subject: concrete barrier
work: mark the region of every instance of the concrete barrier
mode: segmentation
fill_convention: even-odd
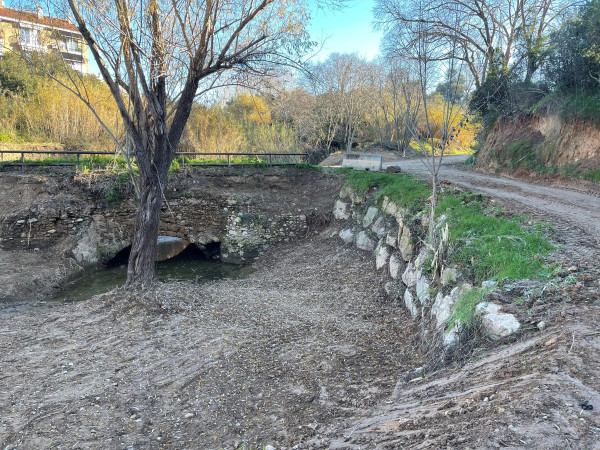
[[[347,167],[352,168],[357,170],[378,171],[382,171],[382,156],[374,154],[351,153],[347,153],[343,155],[342,167]]]

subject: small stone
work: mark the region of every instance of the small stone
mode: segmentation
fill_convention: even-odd
[[[185,419],[189,419],[194,417],[194,414],[192,413],[186,413],[184,416]]]
[[[355,237],[354,233],[349,229],[344,229],[339,232],[339,237],[347,244],[349,244],[353,242]]]
[[[276,450],[276,447],[275,447],[271,445],[266,445],[264,448],[264,450]]]
[[[483,281],[481,285],[483,289],[491,291],[492,290],[496,288],[498,284],[497,281],[493,280],[486,280],[488,281]]]
[[[390,249],[391,248],[386,245],[379,245],[376,251],[376,266],[377,270],[379,270],[385,267],[388,263],[390,256]]]
[[[483,402],[489,402],[489,397],[485,397],[483,400]]]
[[[83,218],[79,218],[75,221],[78,223],[80,223],[84,221],[84,219]]]
[[[38,221],[38,219],[36,218],[29,218],[27,222],[31,224],[32,223],[34,223]]]
[[[25,220],[18,220],[17,219],[16,224],[21,225],[25,223]]]
[[[387,231],[386,227],[385,218],[381,215],[375,222],[372,226],[371,229],[379,238],[384,238],[382,237],[386,236]]]
[[[578,268],[576,265],[572,265],[574,266],[570,266],[567,270],[569,271],[567,272],[573,273],[578,272],[579,269]]]
[[[545,329],[546,327],[546,323],[543,321],[542,321],[537,324],[537,327],[540,331]]]
[[[49,230],[47,232],[48,234],[52,234],[56,233],[56,230],[54,229]]]

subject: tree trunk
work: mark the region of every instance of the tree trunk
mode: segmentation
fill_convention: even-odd
[[[153,281],[155,274],[155,258],[160,218],[160,212],[162,204],[162,198],[161,189],[158,177],[155,176],[147,179],[142,179],[142,185],[140,191],[140,202],[136,217],[134,232],[134,237],[131,249],[128,265],[126,286],[141,285],[148,285]]]

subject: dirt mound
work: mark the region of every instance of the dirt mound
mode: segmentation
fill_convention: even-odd
[[[600,128],[596,125],[577,118],[563,119],[556,115],[520,114],[511,116],[499,118],[489,133],[483,146],[478,155],[477,163],[479,167],[500,168],[519,168],[531,170],[540,170],[546,168],[564,167],[572,165],[582,171],[591,171],[600,169]]]

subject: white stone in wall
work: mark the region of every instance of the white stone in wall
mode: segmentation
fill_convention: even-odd
[[[344,229],[339,232],[339,236],[346,244],[350,244],[354,241],[355,237],[355,235],[351,229]]]
[[[395,280],[401,277],[404,267],[404,263],[401,258],[397,253],[394,253],[390,256],[389,265],[390,276]]]
[[[385,218],[381,215],[375,222],[372,226],[371,229],[379,238],[385,237],[387,233],[386,224]]]
[[[445,327],[446,323],[451,316],[453,311],[454,306],[456,302],[456,298],[451,295],[444,296],[440,291],[436,297],[431,309],[431,314],[435,317],[436,321],[437,327],[441,328]]]
[[[414,319],[417,315],[419,311],[417,306],[415,303],[414,298],[410,291],[406,288],[404,295],[404,299],[405,305],[408,310],[411,314],[411,315]]]
[[[397,204],[392,201],[391,202],[387,196],[383,198],[382,207],[382,211],[387,214],[394,216],[398,213],[399,209],[397,205]]]
[[[426,306],[430,303],[431,299],[430,290],[430,285],[427,279],[422,273],[422,271],[418,271],[417,275],[416,290],[417,297],[421,305]]]
[[[339,200],[337,200],[334,207],[334,211],[333,211],[335,219],[340,220],[347,220],[350,216],[349,212],[348,211],[348,204],[343,202]]]
[[[444,339],[443,341],[446,348],[453,346],[459,341],[459,334],[457,329],[456,328],[452,328],[452,329],[445,332],[444,335]]]
[[[376,256],[376,266],[377,270],[384,268],[387,264],[391,254],[390,247],[386,245],[381,245],[381,244],[377,247]]]
[[[491,291],[495,289],[497,287],[498,283],[497,281],[493,280],[486,280],[481,283],[481,287],[486,290]]]
[[[411,233],[408,227],[403,226],[399,234],[398,247],[401,253],[402,257],[406,262],[410,261],[413,255],[414,251],[414,247],[412,244]]]
[[[421,270],[422,269],[427,258],[430,254],[430,251],[426,248],[428,247],[422,247],[420,251],[415,260],[415,266],[417,270]]]
[[[409,262],[402,276],[402,280],[407,287],[412,287],[416,286],[417,278],[417,271],[413,262]]]
[[[376,246],[376,242],[372,239],[370,238],[366,232],[362,231],[356,236],[356,246],[360,249],[370,251],[374,250]]]
[[[369,207],[365,215],[362,220],[362,224],[364,228],[368,228],[372,224],[379,212],[378,208],[374,207]]]
[[[397,234],[396,232],[392,230],[387,233],[386,240],[385,239],[386,244],[394,248],[397,248]]]
[[[480,315],[482,320],[482,325],[487,335],[492,339],[497,339],[508,336],[516,332],[520,329],[520,324],[514,315],[501,312],[501,306],[497,304],[489,302],[482,302],[476,306],[476,314]]]

